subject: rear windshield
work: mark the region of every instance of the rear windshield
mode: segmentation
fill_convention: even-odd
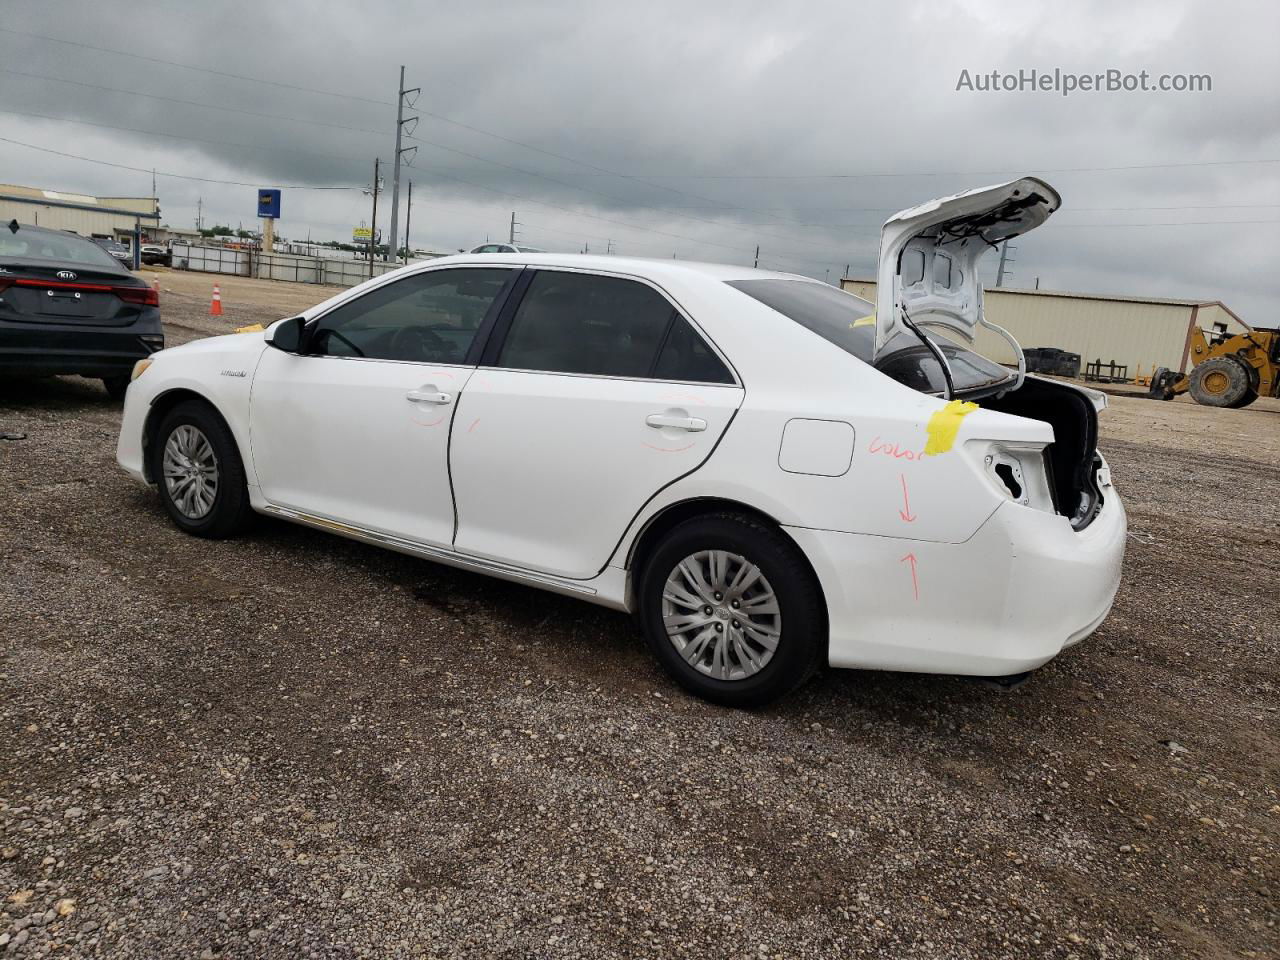
[[[941,394],[946,388],[945,376],[935,356],[913,334],[901,334],[891,339],[876,366],[885,375],[907,386],[922,392]],[[946,357],[957,393],[973,393],[1001,384],[1013,375],[1012,371],[942,336],[935,331],[929,331],[930,337]]]
[[[868,320],[875,312],[874,304],[824,283],[799,280],[762,279],[760,280],[728,281],[728,285],[737,289],[796,322],[865,362],[872,363],[874,354],[875,320]]]
[[[942,393],[946,386],[943,371],[932,353],[914,334],[900,334],[888,342],[876,363],[874,307],[870,302],[822,283],[798,280],[764,279],[727,282],[732,286],[803,326],[900,383],[923,392]],[[981,391],[1003,382],[1011,376],[1011,371],[935,333],[930,337],[947,358],[957,393]]]
[[[16,233],[6,229],[0,230],[0,258],[51,259],[94,267],[117,266],[117,260],[95,243],[74,235],[20,228]]]

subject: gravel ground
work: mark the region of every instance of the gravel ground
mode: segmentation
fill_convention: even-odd
[[[722,957],[1065,958],[1273,957],[1280,954],[1277,836],[1280,825],[1280,549],[1280,403],[1235,412],[1117,397],[1103,419],[1104,445],[1133,521],[1125,581],[1112,616],[1095,635],[1007,694],[966,679],[830,671],[772,710],[733,713],[685,697],[661,675],[625,616],[272,521],[237,542],[209,543],[178,534],[151,493],[134,485],[113,464],[118,412],[95,381],[0,382],[0,428],[29,434],[0,447],[0,955],[28,957]],[[162,272],[162,304],[171,343],[288,313],[328,295],[315,287],[230,280],[221,284],[228,316],[206,318],[210,276]]]

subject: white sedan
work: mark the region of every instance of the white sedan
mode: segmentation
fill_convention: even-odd
[[[174,524],[195,536],[229,537],[257,512],[634,613],[657,659],[684,688],[719,703],[755,706],[793,690],[819,665],[1007,677],[1031,671],[1094,630],[1108,614],[1119,582],[1127,517],[1096,444],[1100,394],[997,365],[968,349],[984,319],[976,261],[993,245],[1041,224],[1061,203],[1048,184],[1030,177],[904,210],[884,225],[876,305],[810,279],[733,266],[551,254],[461,255],[416,265],[376,278],[260,333],[222,336],[166,349],[139,363],[127,393],[117,460],[135,478],[154,485]]]

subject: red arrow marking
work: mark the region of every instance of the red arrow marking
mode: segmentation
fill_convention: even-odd
[[[911,513],[910,509],[907,486],[905,475],[900,474],[900,478],[903,492],[904,502],[904,509],[899,511],[900,517],[905,521],[909,523],[915,521],[916,516]]]
[[[919,601],[919,590],[917,572],[917,559],[913,553],[909,553],[900,559],[900,562],[909,562],[913,585],[913,592],[915,600]]]

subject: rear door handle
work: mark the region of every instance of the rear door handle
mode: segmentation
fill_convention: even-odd
[[[442,405],[447,404],[451,402],[451,395],[446,393],[440,392],[412,390],[406,394],[406,398],[409,402]]]
[[[676,416],[663,414],[654,414],[646,417],[646,425],[655,428],[673,428],[693,432],[705,431],[708,423],[702,418]]]

